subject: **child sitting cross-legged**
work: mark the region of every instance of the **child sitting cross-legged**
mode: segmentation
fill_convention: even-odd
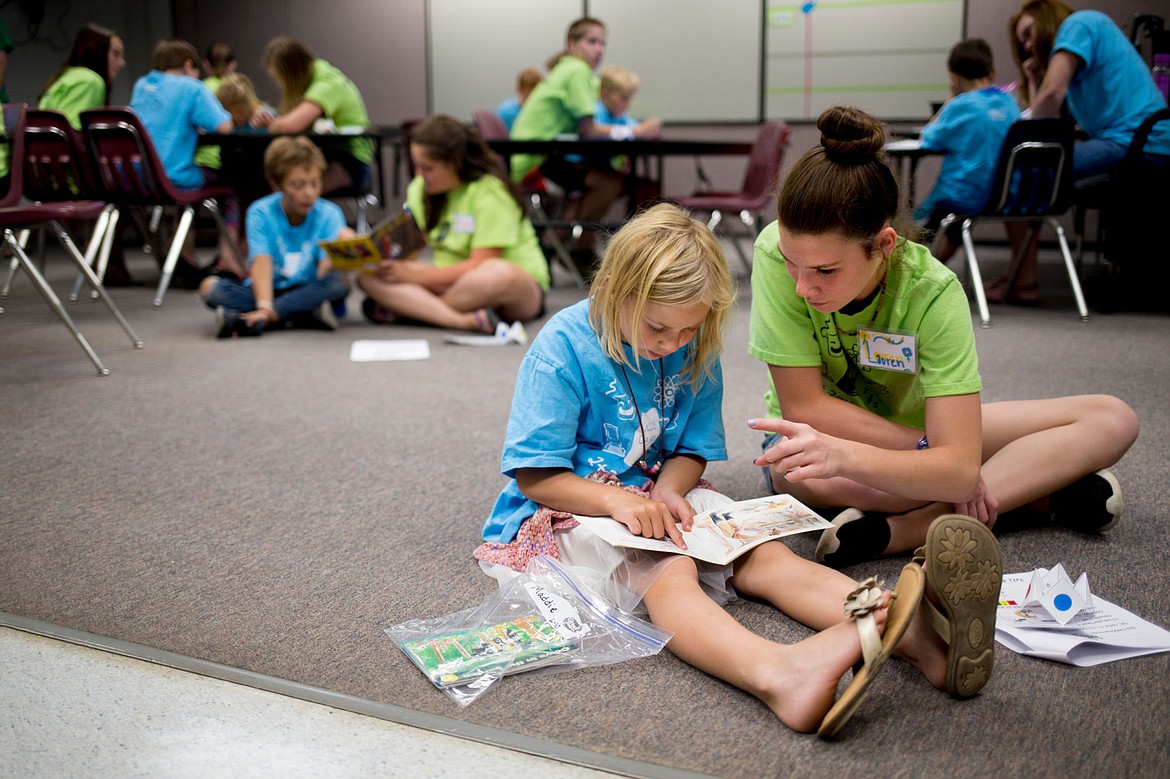
[[[334,270],[318,243],[322,241],[355,237],[338,205],[320,198],[325,159],[319,148],[303,136],[278,138],[269,145],[264,157],[264,171],[275,192],[254,202],[247,210],[247,239],[250,257],[249,278],[241,282],[231,278],[207,277],[200,286],[200,293],[208,307],[217,311],[219,338],[261,335],[265,330],[287,325],[309,329],[334,330],[332,305],[345,299],[349,290],[345,278]]]

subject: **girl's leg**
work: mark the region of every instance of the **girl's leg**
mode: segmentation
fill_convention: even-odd
[[[421,285],[400,283],[386,283],[369,274],[358,274],[357,283],[369,297],[393,315],[418,321],[443,328],[475,331],[479,329],[479,323],[473,312],[465,312],[454,309],[443,299]]]
[[[749,631],[703,593],[698,583],[694,562],[689,557],[680,557],[667,567],[645,594],[644,601],[653,623],[675,634],[667,646],[680,659],[755,696],[765,703],[784,724],[799,732],[810,732],[816,729],[834,702],[838,680],[862,657],[856,626],[843,622],[793,645],[775,644]],[[884,623],[885,609],[876,614],[880,626]]]
[[[842,606],[844,599],[858,585],[854,580],[840,572],[797,555],[781,541],[763,544],[736,560],[732,582],[736,590],[745,595],[765,600],[787,615],[816,630],[821,630],[841,622],[844,617]]]
[[[983,405],[983,478],[991,494],[999,502],[999,514],[1045,499],[1056,491],[1086,476],[1116,463],[1136,440],[1139,429],[1137,416],[1130,407],[1118,398],[1107,395],[1082,395],[1047,399],[991,403]],[[887,553],[910,551],[921,545],[931,520],[954,510],[953,505],[935,503],[889,519],[891,538]]]
[[[493,259],[482,263],[472,270],[462,275],[440,298],[455,311],[468,312],[483,308],[495,309],[502,319],[511,321],[533,319],[539,314],[542,305],[543,293],[536,281],[528,274],[517,266],[503,259]]]

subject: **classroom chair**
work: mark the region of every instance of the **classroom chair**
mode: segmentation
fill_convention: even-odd
[[[1014,279],[1023,253],[1035,234],[1046,223],[1056,234],[1081,320],[1087,321],[1088,313],[1078,276],[1063,228],[1056,218],[1066,212],[1071,204],[1073,124],[1064,119],[1025,119],[1012,124],[1002,145],[992,182],[992,191],[984,210],[974,215],[948,214],[941,222],[938,232],[943,233],[954,221],[962,219],[962,242],[966,255],[970,283],[974,289],[982,327],[990,326],[990,316],[971,231],[974,224],[986,222],[1023,222],[1028,224],[1028,231],[1009,267],[1009,289]]]
[[[23,194],[27,199],[37,202],[56,202],[73,201],[79,198],[94,199],[94,180],[78,133],[61,112],[42,109],[28,109],[25,113],[23,168]],[[117,208],[107,203],[95,224],[84,254],[86,262],[94,271],[99,280],[103,280],[118,219]],[[75,303],[87,276],[80,272],[68,299]],[[7,296],[17,262],[14,257],[9,275],[0,297]]]
[[[238,256],[242,256],[234,237],[228,229],[218,206],[217,199],[234,195],[231,186],[209,185],[185,191],[174,186],[167,175],[148,133],[135,112],[128,107],[105,107],[81,112],[82,139],[96,178],[95,184],[101,197],[120,209],[128,207],[158,256],[165,257],[160,280],[154,300],[154,307],[161,307],[194,217],[196,207],[201,206],[212,215],[219,231]],[[168,249],[161,246],[159,230],[151,230],[140,210],[156,208],[179,211],[180,219]]]
[[[771,201],[775,193],[785,149],[789,142],[790,127],[782,121],[763,123],[754,139],[741,189],[733,192],[699,191],[677,201],[680,206],[691,211],[709,212],[708,227],[717,233],[726,213],[736,213],[748,232],[727,233],[746,269],[751,271],[751,259],[741,246],[740,239],[747,236],[754,242],[757,224],[765,220],[761,212]]]
[[[64,200],[42,203],[23,202],[25,159],[25,106],[4,105],[5,126],[9,140],[10,161],[7,193],[0,200],[0,227],[3,231],[3,249],[9,251],[32,281],[38,292],[70,332],[101,375],[108,375],[108,370],[74,322],[36,265],[27,255],[16,232],[44,225],[51,227],[69,257],[77,266],[136,348],[142,348],[143,344],[105,290],[61,223],[67,220],[97,220],[105,211],[106,203],[93,200]]]

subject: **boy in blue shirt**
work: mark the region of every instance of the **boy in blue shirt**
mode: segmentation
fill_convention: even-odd
[[[990,48],[983,39],[967,39],[952,47],[948,60],[952,96],[923,130],[921,137],[923,149],[946,153],[934,188],[916,210],[915,217],[926,220],[925,229],[935,231],[944,217],[951,213],[967,215],[980,213],[990,194],[993,173],[1009,126],[1021,116],[1015,98],[992,85],[996,73]],[[960,244],[961,221],[955,221],[947,234],[939,236],[934,254],[942,262],[949,260]]]
[[[176,187],[187,190],[200,188],[214,174],[196,165],[195,156],[199,132],[230,133],[233,128],[231,116],[211,91],[199,79],[199,54],[188,41],[173,39],[159,41],[152,55],[152,71],[138,80],[132,90],[130,106],[138,115],[150,136],[168,177]],[[177,266],[176,280],[185,285],[201,277],[200,264],[194,256],[194,236],[190,232],[183,251],[184,262]],[[227,242],[221,239],[219,264],[222,270],[238,274],[242,270]],[[221,204],[230,230],[236,231],[238,222],[238,209],[234,202]]]
[[[276,191],[254,202],[247,210],[246,228],[251,264],[249,278],[243,282],[223,277],[207,277],[199,287],[206,305],[217,311],[217,338],[261,335],[264,330],[287,325],[309,329],[334,330],[331,307],[348,296],[349,288],[345,278],[333,269],[319,242],[357,236],[347,225],[340,206],[320,197],[326,162],[321,150],[304,136],[276,138],[269,146],[264,157],[264,173]]]

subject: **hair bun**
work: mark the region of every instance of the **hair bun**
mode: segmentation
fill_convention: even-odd
[[[821,143],[829,160],[845,164],[860,164],[876,160],[882,152],[885,141],[884,125],[872,116],[858,108],[849,106],[834,106],[824,111],[817,120],[817,127],[821,134]]]

